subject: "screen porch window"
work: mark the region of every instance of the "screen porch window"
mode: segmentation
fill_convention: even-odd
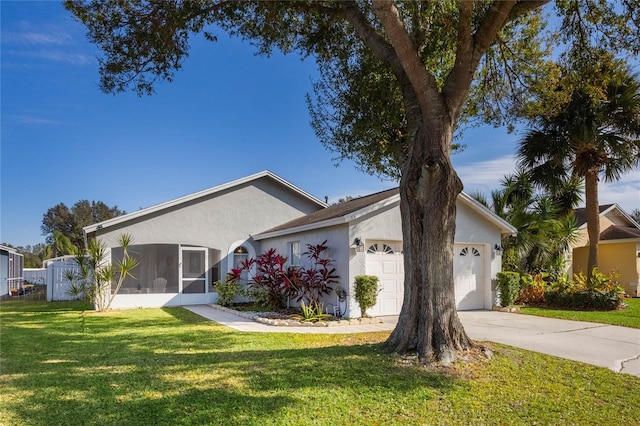
[[[134,258],[138,261],[138,266],[131,271],[133,277],[129,276],[124,280],[121,288],[118,294],[159,293],[178,293],[179,280],[178,271],[178,245],[170,244],[147,244],[143,245],[134,245],[129,247],[128,251],[130,256]],[[112,264],[116,264],[123,258],[123,249],[119,247],[111,249],[111,260]],[[116,283],[112,283],[112,290],[115,290]]]

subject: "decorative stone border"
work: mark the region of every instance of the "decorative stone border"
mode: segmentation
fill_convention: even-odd
[[[230,308],[215,304],[211,304],[208,306],[221,311],[231,313],[247,319],[268,325],[275,326],[302,327],[330,327],[356,325],[365,325],[378,324],[383,323],[381,319],[373,317],[335,320],[329,321],[319,321],[314,323],[308,322],[302,322],[294,319],[278,318],[268,318],[260,315],[264,313],[249,311],[238,311]]]
[[[520,308],[517,306],[499,307],[501,306],[493,306],[492,310],[495,311],[505,312],[514,313],[520,313]]]

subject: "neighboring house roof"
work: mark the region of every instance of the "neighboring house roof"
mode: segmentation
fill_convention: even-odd
[[[574,210],[574,215],[578,226],[581,227],[586,224],[587,220],[586,215],[586,208],[578,208]],[[599,214],[601,215],[604,213],[609,211],[616,204],[608,204],[604,205],[599,205]]]
[[[15,253],[17,253],[17,250],[14,248],[8,246],[0,245],[0,250]]]
[[[610,213],[614,210],[617,210],[621,217],[625,218],[628,223],[633,227],[640,229],[640,225],[617,204],[614,203],[612,204],[599,205],[599,216],[604,216]],[[583,228],[586,227],[586,208],[579,208],[574,210],[575,219],[579,228]]]
[[[636,239],[640,238],[640,229],[633,227],[627,227],[612,225],[600,234],[600,240],[609,240],[632,239]]]
[[[347,223],[382,208],[399,202],[400,198],[399,189],[395,188],[351,200],[343,203],[337,204],[296,219],[253,236],[254,239],[258,240],[341,224]],[[514,234],[518,232],[514,227],[468,195],[464,192],[459,195],[458,199],[467,204],[475,211],[495,225],[505,234]]]
[[[299,188],[271,172],[267,170],[236,180],[169,201],[101,222],[84,227],[83,229],[85,233],[89,233],[137,218],[144,216],[175,206],[195,200],[204,197],[241,185],[266,177],[272,179],[312,202],[323,208],[328,206],[326,203]]]

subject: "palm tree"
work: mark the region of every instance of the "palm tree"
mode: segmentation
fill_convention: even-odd
[[[621,175],[640,165],[640,83],[637,76],[625,70],[622,78],[612,79],[603,87],[601,99],[593,95],[593,88],[579,87],[573,90],[569,101],[563,109],[551,116],[540,116],[534,120],[533,127],[520,142],[518,154],[519,166],[527,170],[533,182],[543,183],[547,188],[555,188],[559,182],[574,177],[584,180],[587,226],[589,241],[588,276],[598,264],[599,218],[598,183],[602,176],[606,182],[618,181]]]
[[[52,248],[56,256],[71,255],[76,255],[78,252],[78,248],[71,242],[69,238],[59,231],[55,230],[53,233],[53,241]]]
[[[513,225],[519,231],[516,235],[503,238],[502,245],[504,250],[503,259],[503,268],[507,270],[533,274],[543,271],[549,272],[554,277],[563,273],[563,258],[569,243],[576,236],[577,226],[573,217],[573,209],[581,199],[581,187],[570,180],[553,194],[544,189],[537,190],[525,171],[519,170],[513,174],[505,176],[501,181],[501,189],[492,191],[488,199],[483,193],[471,194],[475,199],[494,211],[498,215]]]

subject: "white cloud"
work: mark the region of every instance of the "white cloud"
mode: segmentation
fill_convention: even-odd
[[[65,62],[74,65],[84,65],[92,63],[95,59],[91,56],[77,53],[72,53],[60,51],[53,50],[51,51],[38,51],[29,53],[28,56],[33,56],[39,58],[47,59],[59,62]]]
[[[617,203],[624,210],[629,213],[635,209],[640,209],[640,170],[635,170],[622,176],[618,182],[612,183],[607,183],[601,182],[599,186],[599,203],[604,204]]]
[[[60,45],[67,44],[71,39],[70,35],[60,32],[48,32],[50,33],[31,31],[26,31],[16,32],[8,31],[3,34],[3,39],[4,43],[27,45]]]
[[[463,182],[466,192],[480,191],[488,194],[492,190],[500,187],[500,182],[504,176],[512,173],[517,169],[513,156],[504,156],[495,159],[456,167],[456,171]],[[630,212],[635,209],[640,209],[640,170],[634,170],[623,175],[618,182],[610,183],[601,182],[599,186],[599,204],[618,203],[625,211]]]
[[[52,24],[38,25],[30,22],[22,21],[14,25],[15,29],[3,28],[2,35],[3,61],[10,57],[15,62],[27,58],[33,58],[66,63],[73,65],[85,65],[95,62],[94,57],[80,51],[86,51],[86,42],[79,32],[81,28],[77,23],[69,23],[69,25]]]
[[[500,186],[500,182],[505,176],[514,172],[516,168],[515,160],[513,156],[509,155],[494,159],[455,167],[457,173],[464,184],[465,192],[481,191],[487,193]]]
[[[19,125],[27,126],[48,125],[55,125],[64,124],[63,122],[35,115],[24,114],[22,115],[10,115],[6,117]]]

